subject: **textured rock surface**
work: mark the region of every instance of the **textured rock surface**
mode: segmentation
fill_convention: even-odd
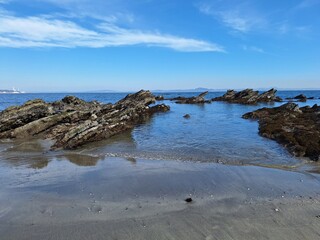
[[[86,102],[74,96],[68,96],[59,101],[51,103],[47,103],[41,100],[34,100],[26,102],[23,106],[11,107],[0,113],[0,138],[26,138],[36,136],[53,139],[55,142],[52,148],[74,149],[86,143],[104,139],[129,129],[133,128],[135,124],[142,122],[156,112],[165,112],[169,110],[169,107],[163,104],[149,107],[149,105],[155,103],[156,99],[150,92],[141,90],[137,93],[128,95],[123,99],[114,104],[100,104],[97,102]]]
[[[256,104],[260,102],[281,102],[282,100],[281,98],[276,96],[276,94],[277,90],[273,89],[271,89],[267,91],[260,94],[259,93],[258,91],[254,91],[253,89],[246,89],[241,91],[237,92],[233,90],[228,90],[223,96],[214,98],[213,97],[212,101],[224,101],[232,103],[249,104]]]
[[[191,97],[182,97],[172,98],[168,100],[175,101],[179,104],[201,104],[208,103],[212,102],[209,100],[205,100],[205,98],[204,98],[208,93],[208,91],[202,93],[197,96]]]
[[[275,108],[264,108],[244,114],[242,118],[249,119],[259,119],[259,134],[263,136],[274,140],[283,145],[293,154],[300,157],[307,157],[315,161],[319,161],[320,157],[320,106],[315,105],[312,107],[300,107],[296,104],[291,102]]]

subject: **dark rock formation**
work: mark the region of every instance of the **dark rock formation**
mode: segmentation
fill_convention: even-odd
[[[191,117],[189,116],[191,115],[187,114],[183,116],[184,118],[189,119]]]
[[[300,100],[298,101],[304,102],[308,99],[307,98],[304,94],[301,94],[296,96],[292,99]]]
[[[300,94],[292,98],[285,98],[288,100],[293,101],[306,102],[307,100],[308,99],[312,99],[314,98],[307,98],[304,94]]]
[[[276,94],[277,90],[273,89],[271,89],[267,91],[260,94],[259,93],[258,91],[254,91],[253,89],[246,89],[241,91],[237,92],[233,90],[228,90],[223,96],[214,98],[213,97],[212,101],[225,101],[230,103],[251,104],[256,104],[260,102],[281,102],[282,100],[281,98],[276,96]]]
[[[172,98],[168,100],[175,101],[179,104],[200,104],[209,103],[212,101],[207,100],[206,101],[204,97],[208,94],[208,91],[207,91],[197,95],[199,96],[192,97],[186,98],[188,97],[182,97]]]
[[[275,108],[264,108],[244,114],[242,118],[249,119],[259,119],[259,134],[265,137],[272,139],[285,146],[293,155],[301,157],[307,157],[317,162],[320,158],[320,106],[315,105],[312,107],[300,107],[296,104],[291,102]]]
[[[11,107],[0,113],[0,138],[25,138],[35,136],[53,139],[55,142],[52,148],[74,149],[86,143],[101,140],[132,128],[137,124],[147,119],[153,114],[157,112],[165,112],[169,110],[169,107],[163,104],[150,107],[148,106],[156,102],[155,97],[148,91],[141,90],[137,93],[128,95],[123,99],[114,104],[101,104],[97,102],[86,102],[74,96],[68,96],[59,101],[51,103],[47,103],[41,100],[34,100],[26,102],[24,105],[17,107]]]

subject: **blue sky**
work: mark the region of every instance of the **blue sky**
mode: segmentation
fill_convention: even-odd
[[[185,89],[203,87],[218,89],[233,88],[266,88],[270,87],[287,88],[320,88],[320,0],[186,0],[21,0],[0,0],[0,90],[15,87],[29,92],[36,91],[71,91],[112,90],[133,91],[141,89]]]

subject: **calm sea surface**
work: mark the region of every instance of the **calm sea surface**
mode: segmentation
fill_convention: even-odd
[[[275,142],[258,135],[258,122],[245,120],[240,117],[245,113],[266,106],[271,107],[278,106],[284,103],[277,103],[269,105],[263,104],[251,106],[218,102],[202,105],[190,105],[178,104],[168,101],[163,102],[171,106],[171,112],[157,114],[149,121],[136,127],[131,131],[101,142],[89,144],[75,152],[86,154],[90,156],[113,156],[131,159],[137,158],[175,160],[207,162],[220,162],[234,164],[245,164],[291,166],[301,164],[302,160],[291,156],[284,148]],[[35,94],[0,94],[0,111],[10,106],[23,104],[27,100],[39,98],[48,101],[58,100],[67,95],[74,95],[88,101],[95,100],[105,103],[113,103],[124,97],[128,93],[74,93],[70,94],[64,93],[39,93]],[[277,94],[283,98],[295,96],[302,93],[309,97],[315,97],[315,100],[309,100],[305,103],[298,103],[302,106],[307,105],[320,104],[320,91],[281,91]],[[194,96],[200,93],[160,93],[166,97],[187,96]],[[7,143],[1,143],[0,148],[0,161],[7,158]],[[212,92],[207,95],[207,99],[222,95],[222,92]],[[188,119],[182,118],[186,113],[192,117]]]

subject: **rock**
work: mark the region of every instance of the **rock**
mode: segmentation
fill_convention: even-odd
[[[164,100],[164,96],[160,95],[159,95],[154,98],[158,101],[160,101]]]
[[[207,91],[197,95],[199,96],[192,97],[186,98],[188,97],[182,97],[172,98],[168,100],[175,101],[179,104],[200,104],[209,103],[212,101],[207,100],[206,101],[204,97],[208,94],[208,91]]]
[[[283,145],[294,155],[300,157],[307,157],[317,162],[320,158],[320,106],[315,104],[313,107],[308,106],[299,108],[298,104],[290,102],[279,107],[273,108],[264,108],[244,114],[242,117],[246,119],[259,119],[259,134],[270,139],[274,140]]]
[[[191,115],[187,114],[183,116],[184,118],[189,119],[191,117],[189,116]]]
[[[87,102],[76,97],[72,96],[68,96],[59,101],[51,103],[47,103],[41,100],[28,101],[23,105],[19,107],[11,107],[0,113],[0,138],[26,138],[34,136],[41,138],[48,138],[54,140],[53,149],[61,148],[68,149],[72,149],[77,148],[89,142],[98,141],[104,139],[132,128],[137,124],[143,122],[153,114],[159,112],[165,112],[170,110],[169,106],[162,104],[148,107],[156,101],[155,97],[148,91],[141,90],[137,93],[128,95],[123,99],[114,104],[101,104],[97,102]]]
[[[307,101],[307,97],[305,95],[301,94],[296,96],[292,99],[300,100],[299,101],[303,102]]]
[[[313,99],[315,98],[307,98],[304,94],[300,94],[292,98],[286,98],[286,99],[291,101],[295,100],[301,102],[306,102],[307,100],[308,99]]]
[[[26,124],[47,116],[51,115],[54,113],[53,109],[50,105],[39,99],[28,101],[23,105],[19,107],[11,107],[5,110],[0,113],[0,135],[5,132],[10,131],[6,134],[9,134],[11,130],[22,126]]]
[[[316,98],[314,97],[309,97],[306,99],[310,100],[314,100]]]
[[[272,89],[269,90],[265,92],[260,94],[258,97],[257,102],[281,102],[282,100],[281,98],[276,96],[276,94],[277,90],[272,88]]]
[[[154,106],[149,109],[149,113],[152,114],[158,112],[165,112],[170,111],[170,107],[164,104],[162,104]]]
[[[186,197],[185,202],[190,203],[194,200],[191,198],[187,198]]]
[[[259,93],[258,91],[254,91],[253,89],[246,89],[239,92],[237,92],[233,90],[228,90],[223,96],[214,98],[213,97],[212,101],[223,101],[231,103],[250,104],[256,104],[260,102],[281,102],[282,100],[281,98],[276,96],[276,94],[277,90],[273,89],[271,89],[267,91],[260,94]]]

